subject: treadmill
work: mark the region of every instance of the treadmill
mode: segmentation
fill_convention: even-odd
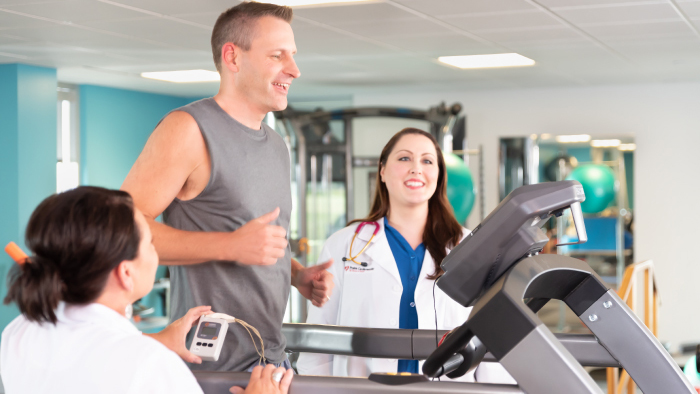
[[[587,240],[580,203],[586,199],[582,187],[576,180],[522,186],[515,190],[445,258],[441,265],[445,272],[436,284],[459,304],[473,307],[470,317],[463,325],[450,332],[440,346],[436,346],[436,330],[375,329],[301,324],[285,325],[283,331],[288,340],[287,350],[386,358],[426,359],[421,374],[372,374],[368,379],[312,376],[295,376],[289,394],[341,393],[453,393],[602,394],[601,390],[581,365],[624,367],[644,394],[696,394],[678,366],[648,329],[612,290],[608,290],[600,278],[585,262],[565,256],[538,254],[549,240],[541,228],[551,216],[561,216],[566,209],[571,209],[579,244]],[[540,320],[535,313],[551,299],[563,300],[578,316],[594,335],[554,335]],[[483,360],[500,362],[519,385],[429,381],[439,376],[458,377],[475,368]],[[249,373],[194,371],[195,376],[205,393],[226,393],[232,385],[246,387]]]

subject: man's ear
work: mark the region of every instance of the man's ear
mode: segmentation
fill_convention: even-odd
[[[240,58],[241,48],[230,42],[226,42],[222,47],[221,52],[221,56],[222,68],[226,68],[232,72],[238,72],[240,67]]]
[[[134,288],[134,282],[133,277],[134,273],[133,264],[131,261],[122,261],[115,269],[115,275],[118,283],[125,291],[132,292]]]

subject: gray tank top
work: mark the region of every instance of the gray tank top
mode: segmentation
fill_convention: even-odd
[[[190,231],[206,231],[227,232],[234,231],[253,219],[280,207],[280,215],[274,224],[288,230],[292,206],[290,176],[290,159],[288,150],[282,138],[264,123],[259,131],[250,129],[234,119],[219,106],[212,97],[189,104],[176,110],[188,113],[196,120],[206,143],[211,160],[211,172],[208,184],[198,197],[185,201],[175,199],[163,213],[164,222],[175,228]],[[280,332],[290,290],[291,254],[288,246],[284,257],[273,266],[249,266],[230,261],[212,261],[200,264],[169,267],[171,280],[171,315],[173,320],[183,317],[190,308],[201,305],[211,305],[213,311],[229,314],[246,322],[258,329],[264,341],[266,358],[271,362],[278,363],[284,360],[285,338]],[[204,362],[200,365],[189,364],[191,369],[241,371],[257,361],[258,357],[248,332],[238,324],[231,324],[218,362]],[[194,334],[193,329],[188,336],[188,347]]]

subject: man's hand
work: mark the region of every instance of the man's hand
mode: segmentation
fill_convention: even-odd
[[[231,387],[229,391],[233,394],[287,394],[290,385],[293,377],[293,370],[289,369],[285,371],[284,367],[276,367],[272,364],[268,364],[264,368],[261,366],[257,366],[252,370],[249,382],[245,390],[237,386]],[[279,379],[280,376],[282,380],[276,380],[275,378]]]
[[[332,266],[333,260],[331,259],[323,263],[306,268],[299,268],[292,279],[292,283],[304,297],[312,301],[312,304],[317,307],[320,307],[328,301],[332,292],[334,286],[333,275],[326,270]]]
[[[212,314],[211,306],[199,306],[189,310],[186,315],[170,324],[160,332],[153,334],[144,334],[152,337],[160,342],[168,348],[178,354],[184,361],[197,364],[202,364],[201,358],[191,353],[186,347],[186,335],[190,330],[199,320],[202,315]]]
[[[235,231],[231,233],[232,244],[229,250],[236,254],[226,260],[234,260],[239,263],[249,265],[274,265],[278,259],[284,257],[287,246],[286,231],[284,228],[269,224],[279,217],[280,209],[276,208],[275,210],[250,221]]]

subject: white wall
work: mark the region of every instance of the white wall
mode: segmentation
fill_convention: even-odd
[[[470,147],[484,144],[485,203],[487,214],[498,204],[498,138],[504,136],[518,136],[543,133],[560,134],[586,133],[595,136],[633,134],[637,144],[635,158],[635,261],[654,259],[663,304],[660,310],[660,338],[676,346],[680,343],[700,340],[700,315],[697,308],[700,268],[695,248],[700,242],[700,209],[700,190],[697,173],[700,167],[700,84],[643,85],[458,92],[450,91],[413,93],[361,94],[354,97],[355,106],[386,105],[426,108],[441,101],[462,103],[468,118],[467,130]],[[469,224],[473,227],[477,222],[478,213],[472,213]],[[477,170],[472,160],[473,174]]]

